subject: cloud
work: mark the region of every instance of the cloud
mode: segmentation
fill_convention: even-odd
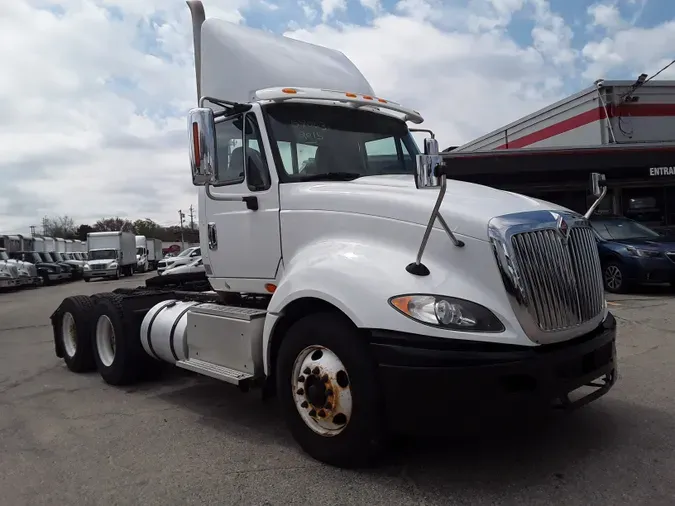
[[[84,223],[106,216],[149,217],[167,225],[176,221],[176,210],[196,203],[196,192],[190,182],[184,116],[196,101],[189,14],[183,0],[24,0],[0,5],[0,116],[0,232],[27,232],[30,225],[38,225],[43,215],[67,214]],[[652,73],[670,60],[675,42],[675,18],[670,2],[635,0],[605,1],[576,10],[560,0],[345,0],[205,0],[207,14],[340,49],[356,63],[379,94],[421,110],[443,146],[463,143],[586,86],[598,76],[632,78],[642,72]]]

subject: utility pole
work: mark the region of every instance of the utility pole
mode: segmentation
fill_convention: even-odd
[[[42,235],[45,236],[47,231],[47,223],[48,219],[46,215],[42,220]]]
[[[181,250],[182,252],[185,248],[184,242],[183,223],[185,216],[185,214],[181,211],[183,210],[179,210],[180,226],[181,246]]]
[[[32,225],[31,224],[30,229],[31,237],[34,237],[36,234],[36,226]]]
[[[190,221],[190,230],[193,231],[194,231],[194,212],[193,205],[190,205],[189,211]]]

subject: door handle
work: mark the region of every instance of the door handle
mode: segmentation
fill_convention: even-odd
[[[216,223],[210,222],[207,227],[208,245],[209,249],[213,250],[217,249],[217,236]]]

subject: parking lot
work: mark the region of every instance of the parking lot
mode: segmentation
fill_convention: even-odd
[[[619,320],[619,382],[606,397],[576,413],[506,425],[492,420],[443,439],[402,441],[378,470],[346,471],[327,467],[308,458],[295,446],[278,416],[274,402],[263,403],[257,394],[244,394],[225,384],[173,370],[160,381],[123,389],[106,386],[97,374],[71,374],[54,354],[49,316],[65,295],[89,294],[143,283],[144,275],[117,281],[79,282],[0,295],[0,505],[126,504],[161,505],[208,504],[279,505],[302,504],[444,504],[486,505],[491,504],[608,504],[655,505],[675,503],[675,318],[675,295],[654,289],[649,295],[611,296],[611,308]]]

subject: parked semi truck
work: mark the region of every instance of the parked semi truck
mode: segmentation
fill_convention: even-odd
[[[87,234],[88,260],[84,267],[84,281],[89,282],[92,278],[109,277],[118,279],[122,276],[131,276],[134,272],[137,264],[136,255],[136,239],[133,233],[122,231],[106,231],[102,232],[91,232]]]
[[[292,436],[310,456],[333,465],[351,467],[374,462],[392,433],[440,426],[467,413],[531,403],[555,403],[572,410],[608,392],[616,380],[615,321],[605,304],[598,254],[587,218],[549,203],[492,188],[447,179],[455,158],[439,155],[436,139],[427,137],[421,154],[406,123],[422,123],[420,112],[377,96],[360,71],[340,52],[205,17],[202,3],[191,0],[199,106],[189,113],[187,125],[193,184],[198,187],[200,241],[205,273],[152,277],[141,288],[65,298],[52,315],[55,351],[74,373],[96,369],[109,385],[138,382],[164,362],[247,389],[260,387],[265,397],[276,396]],[[574,401],[567,395],[585,384],[593,391]],[[591,180],[598,199],[605,195],[600,174]],[[551,152],[548,159],[560,161],[566,153]]]

